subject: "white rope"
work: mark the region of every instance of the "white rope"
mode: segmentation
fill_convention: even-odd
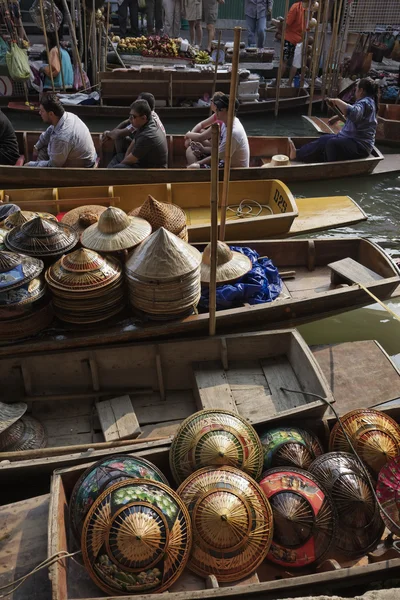
[[[250,217],[258,217],[262,213],[264,209],[269,210],[270,214],[273,214],[273,211],[269,205],[263,204],[251,199],[243,199],[239,204],[235,205],[228,205],[226,210],[235,213],[230,217],[231,219],[237,217],[241,218]],[[253,212],[254,207],[258,209],[257,212]]]

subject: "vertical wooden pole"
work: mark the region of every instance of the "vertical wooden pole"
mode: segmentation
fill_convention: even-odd
[[[82,81],[83,91],[86,89],[85,85],[85,81],[82,68],[82,64],[80,58],[77,46],[77,40],[75,31],[73,27],[72,22],[71,15],[67,4],[67,0],[62,0],[63,4],[64,13],[67,19],[69,31],[71,36],[75,57],[77,63],[79,68]]]
[[[211,193],[210,197],[211,211],[211,229],[210,233],[211,253],[211,264],[209,288],[209,336],[215,335],[216,331],[216,279],[217,257],[218,235],[218,206],[219,184],[219,127],[217,123],[214,123],[211,128],[212,140],[211,169]]]
[[[216,91],[217,76],[218,72],[218,67],[220,50],[221,42],[222,30],[219,30],[218,39],[217,53],[215,66],[213,82],[211,99],[213,98]],[[210,116],[212,112],[210,105]]]
[[[318,65],[320,65],[322,60],[324,65],[323,59],[325,55],[325,47],[326,33],[329,14],[328,15],[329,5],[329,0],[325,0],[323,17],[322,20],[322,32],[321,34],[318,55]],[[324,73],[321,74],[324,75]]]
[[[50,0],[52,13],[53,24],[54,28],[57,47],[58,52],[59,54],[60,66],[60,70],[62,82],[62,88],[64,92],[66,92],[66,88],[65,84],[63,68],[62,63],[62,57],[60,44],[57,25],[55,12],[54,5],[54,0]]]
[[[87,71],[88,67],[88,48],[87,21],[87,17],[86,0],[82,0],[83,2],[83,29],[84,29],[83,33],[84,55],[84,62],[85,68]]]
[[[241,31],[241,27],[235,27],[234,32],[234,44],[229,99],[228,116],[226,130],[226,141],[224,163],[224,174],[222,194],[221,209],[220,240],[224,241],[225,237],[226,209],[229,190],[230,169],[231,161],[231,153],[232,131],[235,114],[235,104],[238,78],[239,56]]]
[[[93,85],[97,85],[98,81],[98,73],[97,52],[97,48],[96,25],[96,15],[95,0],[93,0],[92,3],[92,68],[94,80]]]
[[[320,34],[319,30],[321,14],[321,0],[319,0],[319,5],[317,15],[317,24],[315,30],[314,36],[314,40],[312,52],[311,65],[311,75],[310,96],[308,110],[308,116],[310,117],[312,113],[313,104],[312,103],[314,93],[315,85],[315,78],[318,72],[318,65],[319,67],[318,59],[319,51],[318,53],[319,45]]]
[[[46,26],[44,15],[43,6],[43,0],[40,0],[40,6],[41,18],[46,49],[49,67],[49,71],[52,88],[53,93],[55,90],[54,82],[51,65],[50,64],[50,54],[47,35]]]
[[[280,87],[282,76],[282,68],[284,49],[285,38],[286,28],[286,22],[289,9],[289,0],[286,0],[285,5],[284,19],[282,27],[281,43],[280,54],[280,59],[277,76],[276,85],[276,90],[275,113],[275,117],[279,116],[278,115],[279,109]]]
[[[300,85],[299,92],[304,87],[305,75],[307,68],[308,43],[309,35],[309,23],[311,15],[311,2],[310,2],[307,9],[307,13],[305,18],[306,22],[305,23],[305,30],[303,36],[302,58],[301,75]],[[326,0],[327,2],[330,0]]]

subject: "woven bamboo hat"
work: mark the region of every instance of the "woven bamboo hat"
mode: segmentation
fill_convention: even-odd
[[[0,402],[0,433],[4,432],[8,428],[14,423],[16,422],[23,416],[27,409],[27,405],[24,403],[6,403]]]
[[[150,195],[149,195],[142,206],[136,208],[129,212],[130,215],[142,218],[148,221],[151,224],[153,232],[162,227],[188,242],[188,236],[186,224],[186,216],[184,211],[178,206],[171,203],[166,203],[160,202]]]
[[[0,318],[0,342],[8,343],[11,341],[21,340],[35,335],[50,325],[54,316],[52,303],[48,297],[45,302],[39,301],[40,307],[35,307],[35,311],[28,311],[23,315],[16,318],[8,319]]]
[[[31,256],[42,257],[49,257],[59,255],[72,249],[78,241],[78,235],[72,228],[67,225],[51,220],[44,219],[39,216],[9,231],[5,239],[5,245],[11,250],[25,253]]]
[[[241,469],[256,479],[260,476],[263,464],[263,454],[260,440],[256,432],[248,422],[238,414],[216,409],[217,410],[202,410],[192,415],[183,421],[173,440],[170,452],[170,466],[175,480],[178,484],[196,470],[208,466],[214,466],[227,465]]]
[[[178,493],[187,507],[191,516],[193,532],[193,546],[188,568],[204,578],[213,573],[219,582],[231,582],[240,580],[254,572],[267,555],[272,541],[273,527],[272,511],[269,503],[259,486],[249,475],[238,469],[228,466],[223,466],[218,468],[208,467],[198,470],[184,481],[178,489]]]
[[[270,503],[273,511],[274,527],[273,541],[267,558],[271,561],[285,567],[303,567],[323,559],[330,550],[334,542],[336,531],[337,513],[330,495],[322,486],[315,477],[306,471],[292,467],[272,469],[264,473],[259,484]]]
[[[121,454],[102,459],[89,466],[79,478],[73,489],[69,505],[70,523],[77,542],[80,543],[83,525],[86,516],[90,507],[94,501],[102,492],[113,484],[124,479],[134,478],[157,481],[169,485],[167,480],[158,468],[150,462],[143,458]]]
[[[10,215],[5,219],[3,227],[8,230],[10,230],[27,222],[38,216],[50,220],[57,221],[56,217],[50,213],[43,212],[23,211],[20,210],[15,212]]]
[[[0,292],[7,291],[18,287],[26,283],[39,276],[43,270],[45,264],[39,259],[12,252],[4,251],[0,251]]]
[[[151,234],[151,225],[143,219],[129,216],[121,209],[114,207],[108,207],[100,216],[98,222],[90,226],[84,230],[81,236],[81,242],[83,246],[96,251],[109,252],[114,252],[135,247]]]
[[[12,316],[16,316],[16,313],[20,314],[24,314],[24,307],[37,301],[45,295],[48,290],[43,277],[37,277],[28,282],[23,284],[16,288],[0,292],[0,318],[12,318]],[[15,311],[19,306],[22,311]]]
[[[144,241],[133,253],[126,263],[126,267],[127,276],[132,275],[144,281],[171,281],[192,272],[200,266],[201,260],[201,253],[195,248],[182,240],[167,230],[163,226]]]
[[[379,474],[376,491],[379,500],[382,506],[391,519],[390,521],[382,512],[382,517],[387,528],[393,533],[400,537],[400,456],[397,456],[384,465]]]
[[[309,467],[310,471],[330,494],[337,510],[339,518],[335,541],[336,548],[341,554],[354,558],[361,557],[374,550],[380,540],[384,530],[384,524],[381,518],[379,509],[371,490],[370,484],[360,465],[359,460],[352,454],[341,452],[331,452],[318,457]]]
[[[41,423],[36,419],[28,415],[25,415],[0,435],[0,452],[10,452],[35,449],[46,447],[46,438],[45,431]]]
[[[382,467],[392,458],[400,454],[400,426],[390,417],[384,413],[373,409],[358,409],[350,412],[341,417],[342,424],[356,451],[365,464],[377,475]],[[351,448],[338,422],[333,428],[330,435],[329,447],[330,451],[351,452]]]
[[[217,253],[217,283],[226,283],[237,280],[251,270],[252,266],[251,260],[243,254],[231,250],[228,245],[218,240]],[[209,283],[211,275],[211,244],[207,244],[202,256],[201,273],[201,283]]]
[[[15,204],[10,203],[0,204],[0,227],[3,227],[4,222],[7,217],[15,212],[19,212],[20,210],[19,206]]]
[[[98,222],[100,216],[106,209],[106,207],[99,205],[85,205],[72,209],[65,214],[61,220],[62,223],[65,223],[80,233],[90,226]]]
[[[264,451],[264,469],[281,466],[290,466],[290,465],[304,469],[308,468],[314,460],[324,452],[323,448],[317,437],[312,433],[297,427],[277,427],[268,430],[261,435],[260,438]]]
[[[94,582],[109,595],[122,594],[156,593],[168,589],[181,574],[189,559],[192,541],[192,531],[190,517],[185,505],[177,493],[162,482],[132,478],[112,485],[99,495],[90,508],[83,526],[81,545],[84,564]]]

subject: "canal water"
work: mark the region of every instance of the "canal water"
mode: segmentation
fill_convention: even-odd
[[[290,188],[296,197],[306,196],[313,197],[339,195],[350,195],[368,215],[368,220],[352,227],[332,230],[318,234],[320,236],[364,236],[381,245],[392,258],[400,258],[400,175],[348,178],[335,180],[290,184]],[[298,328],[309,345],[335,343],[360,340],[376,339],[400,368],[400,323],[378,304],[372,304],[364,308],[345,312],[336,316],[316,321]],[[300,112],[294,112],[289,115],[283,112],[277,119],[271,114],[241,118],[248,135],[276,135],[309,136],[315,134],[314,130],[301,116]],[[36,115],[15,113],[7,113],[16,129],[43,129],[44,125]],[[168,134],[183,134],[196,124],[186,119],[163,120]],[[92,131],[100,132],[106,129],[111,129],[118,124],[119,119],[113,119],[106,122],[98,120],[86,120],[87,124]],[[400,298],[385,303],[400,317]]]

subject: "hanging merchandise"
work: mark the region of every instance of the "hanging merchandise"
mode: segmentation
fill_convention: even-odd
[[[47,33],[48,32],[55,32],[55,24],[58,30],[61,24],[63,19],[63,13],[59,10],[55,4],[52,5],[52,0],[42,0],[43,14]],[[31,7],[29,11],[31,17],[34,22],[39,29],[43,30],[43,23],[41,15],[41,9],[39,0],[35,0]],[[53,10],[54,12],[54,20],[53,17]]]
[[[81,74],[81,69],[80,69],[78,64],[74,64],[74,72],[73,87],[75,90],[86,89],[90,88],[90,81],[86,73],[82,67],[82,75]],[[82,76],[83,74],[83,78],[84,80],[82,83]]]
[[[266,257],[259,257],[258,253],[250,248],[246,247],[242,247],[230,246],[230,250],[235,253],[241,253],[250,259],[252,264],[252,268],[234,283],[229,283],[217,286],[216,296],[217,304],[217,310],[223,310],[241,306],[245,303],[254,304],[260,304],[273,301],[278,297],[282,290],[282,282],[277,267],[273,264],[272,260]],[[201,298],[198,307],[200,313],[208,312],[208,307],[209,291],[208,286],[203,286]]]
[[[9,73],[11,78],[16,81],[24,81],[30,79],[31,75],[28,58],[27,52],[19,47],[16,42],[11,43],[10,51],[6,53],[6,60]]]
[[[7,43],[4,41],[2,37],[0,37],[0,65],[6,65],[6,57],[8,50],[9,52],[9,47]]]

